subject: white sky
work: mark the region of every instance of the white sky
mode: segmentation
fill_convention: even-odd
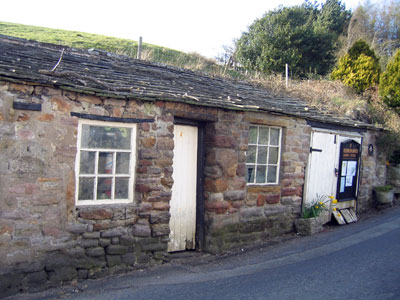
[[[240,37],[241,33],[257,18],[261,17],[266,11],[276,8],[280,5],[289,6],[303,3],[303,0],[208,0],[93,0],[1,0],[0,21],[94,33],[137,40],[142,36],[144,42],[187,52],[196,52],[208,57],[214,57],[223,52],[222,46],[231,44],[232,40]],[[346,8],[355,8],[361,0],[341,0],[346,4]]]

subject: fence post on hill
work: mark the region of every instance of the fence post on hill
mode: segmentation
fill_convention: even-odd
[[[142,37],[139,37],[138,48],[137,55],[137,59],[139,60],[141,59],[142,47]]]
[[[288,87],[288,83],[289,69],[288,64],[285,64],[285,78],[286,90]]]

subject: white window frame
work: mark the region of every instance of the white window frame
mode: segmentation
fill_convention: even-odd
[[[281,154],[282,149],[281,145],[282,135],[282,127],[264,125],[256,124],[250,124],[251,127],[257,127],[257,143],[248,143],[248,146],[256,146],[255,161],[254,163],[246,163],[246,181],[247,185],[258,185],[256,186],[265,185],[278,185],[279,181]],[[248,165],[254,165],[255,172],[254,175],[254,181],[256,181],[257,175],[257,166],[266,166],[265,182],[261,183],[253,182],[247,182],[248,178],[247,169]],[[265,164],[257,163],[258,149],[259,146],[267,146],[268,150]],[[268,144],[259,144],[259,127],[269,128]],[[270,151],[269,150],[271,147],[278,148],[278,159],[276,164],[272,164],[268,163],[269,159],[269,155]],[[267,182],[268,174],[268,167],[271,166],[277,167],[276,174],[275,182]],[[270,131],[272,129],[279,129],[278,145],[271,145],[271,136]],[[250,127],[248,132],[250,133]],[[246,155],[247,157],[247,152]]]
[[[134,199],[135,168],[136,164],[136,147],[137,125],[132,123],[124,123],[100,121],[81,119],[79,119],[77,141],[77,151],[75,165],[75,202],[76,206],[87,205],[122,204],[128,203],[132,203]],[[131,129],[131,146],[130,150],[120,149],[90,148],[85,148],[81,146],[82,138],[82,125],[90,125],[106,127],[110,127],[127,128]],[[113,156],[112,187],[111,199],[96,199],[97,195],[97,178],[110,177],[109,175],[98,174],[98,170],[99,152],[112,152]],[[93,195],[95,200],[78,200],[79,192],[79,179],[85,177],[94,177],[95,179]],[[86,174],[80,174],[80,166],[81,152],[82,150],[95,152],[95,173],[90,175]],[[115,178],[120,177],[126,177],[129,176],[128,199],[114,199],[115,189]],[[129,174],[119,174],[115,174],[116,164],[116,153],[130,153]]]

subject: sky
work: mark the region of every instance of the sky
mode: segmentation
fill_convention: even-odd
[[[286,6],[301,4],[304,0],[196,0],[70,0],[1,0],[0,21],[93,33],[136,40],[141,36],[144,42],[187,52],[195,52],[207,57],[213,58],[222,53],[224,45],[231,45],[233,40],[239,38],[242,32],[246,31],[255,19],[262,17],[264,13],[281,5]],[[347,8],[354,9],[361,0],[342,0]]]

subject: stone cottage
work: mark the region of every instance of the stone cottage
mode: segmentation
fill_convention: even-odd
[[[97,50],[80,50],[8,37],[0,35],[0,257],[0,294],[5,295],[21,291],[29,291],[79,279],[93,278],[149,266],[168,260],[168,252],[192,250],[221,253],[232,247],[294,231],[294,220],[300,217],[302,204],[318,195],[335,195],[343,207],[361,211],[369,208],[373,185],[384,180],[384,165],[375,146],[375,136],[380,133],[371,125],[339,116],[326,115],[307,105],[304,100],[273,96],[269,91],[246,83],[210,77],[190,71],[137,60]]]

